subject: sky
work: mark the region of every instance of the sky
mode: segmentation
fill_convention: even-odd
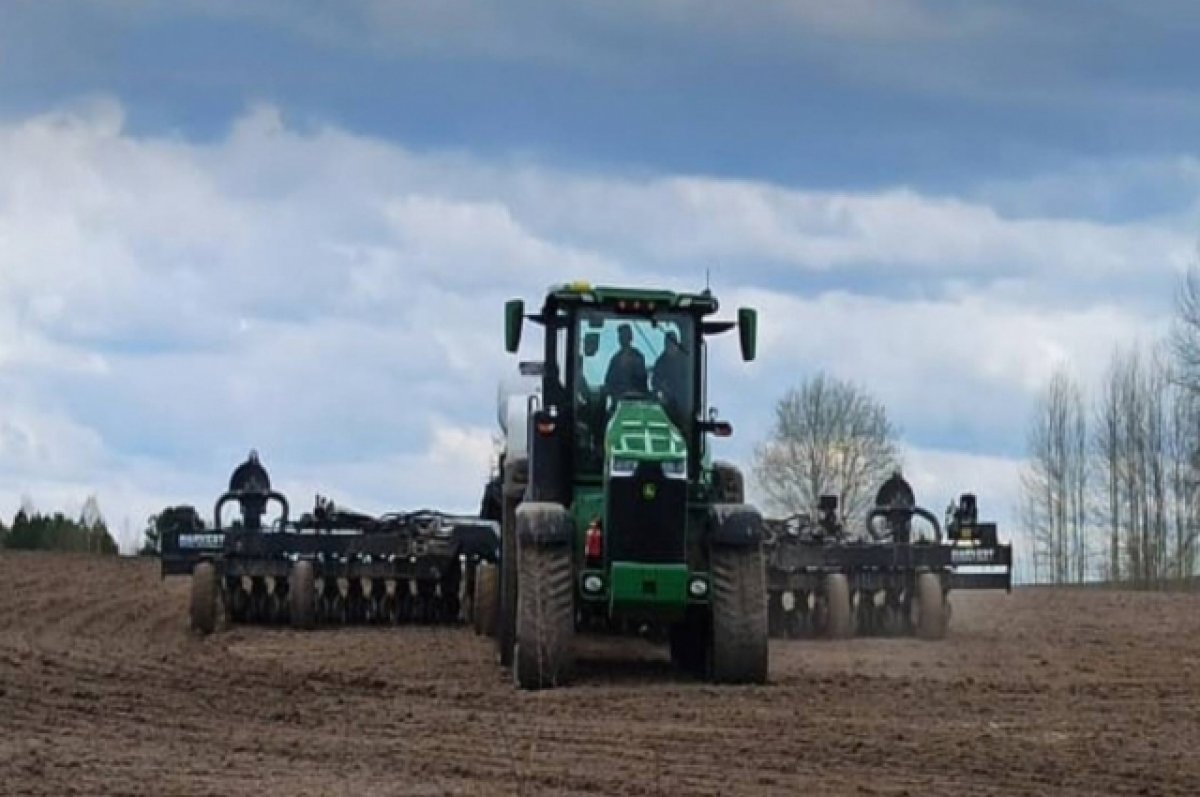
[[[710,398],[737,430],[720,452],[747,467],[783,392],[821,370],[857,383],[883,401],[902,433],[906,470],[924,503],[939,510],[960,491],[978,491],[982,510],[1017,537],[1018,476],[1032,402],[1054,369],[1065,364],[1085,383],[1098,379],[1114,346],[1154,340],[1168,328],[1179,276],[1196,261],[1200,228],[1200,6],[1183,0],[1034,2],[805,0],[729,5],[697,0],[236,2],[9,2],[0,29],[0,515],[10,517],[22,503],[74,512],[93,493],[126,550],[134,546],[148,515],[169,504],[209,507],[237,462],[253,447],[299,507],[318,491],[360,509],[476,509],[494,445],[497,383],[516,370],[502,346],[502,302],[513,296],[534,303],[550,284],[576,280],[697,290],[709,279],[728,316],[741,304],[760,308],[760,360],[741,364],[733,337],[715,344]]]

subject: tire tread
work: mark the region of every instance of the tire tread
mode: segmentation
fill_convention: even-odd
[[[768,670],[768,617],[764,559],[761,546],[744,547],[714,547],[710,553],[710,570],[712,582],[712,633],[711,678],[718,683],[766,683]]]

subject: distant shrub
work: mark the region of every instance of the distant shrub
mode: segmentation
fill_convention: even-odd
[[[143,544],[139,552],[142,555],[154,555],[160,553],[163,534],[172,529],[181,532],[196,532],[204,530],[205,524],[193,507],[189,506],[167,507],[160,513],[149,518],[143,534]]]
[[[84,552],[112,555],[118,554],[118,548],[102,519],[73,520],[60,513],[49,515],[33,514],[28,516],[23,509],[15,517],[11,528],[0,533],[0,547],[15,550],[42,550]]]

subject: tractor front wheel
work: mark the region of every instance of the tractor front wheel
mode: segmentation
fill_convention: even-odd
[[[766,683],[768,668],[768,616],[764,561],[761,546],[756,544],[742,547],[715,546],[710,553],[712,615],[710,664],[712,680],[719,683]]]
[[[517,517],[517,609],[515,643],[513,655],[514,680],[521,689],[544,689],[563,685],[568,680],[572,666],[572,640],[574,632],[574,585],[569,523],[565,510],[555,505],[544,508],[526,504]]]

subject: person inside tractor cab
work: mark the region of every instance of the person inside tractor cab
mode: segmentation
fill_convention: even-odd
[[[678,426],[682,425],[682,415],[687,404],[689,359],[680,342],[678,331],[670,330],[664,334],[664,348],[654,365],[652,371],[653,390],[659,397],[670,418]]]
[[[633,330],[629,324],[621,324],[618,328],[618,336],[619,348],[610,361],[605,378],[605,389],[615,402],[628,394],[647,394],[647,371],[644,355],[633,346]]]

